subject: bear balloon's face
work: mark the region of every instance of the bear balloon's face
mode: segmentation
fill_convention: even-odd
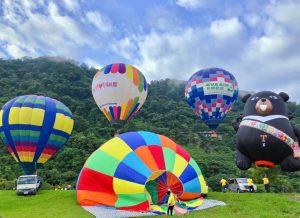
[[[255,108],[257,112],[258,113],[262,115],[267,115],[271,113],[273,108],[272,102],[270,100],[265,98],[262,98],[258,100],[255,106]]]
[[[288,116],[285,100],[286,102],[288,99],[288,95],[284,93],[277,94],[273,92],[267,91],[262,91],[250,96],[250,95],[244,97],[242,101],[246,102],[243,113],[243,116],[255,115],[262,116],[275,115],[279,115]]]

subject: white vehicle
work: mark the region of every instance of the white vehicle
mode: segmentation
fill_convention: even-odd
[[[247,178],[232,178],[228,180],[229,186],[229,188],[228,186],[230,192],[249,192],[249,187],[247,182]],[[257,190],[257,188],[255,184],[253,184],[254,192],[258,191]]]
[[[31,194],[35,195],[38,191],[41,185],[40,177],[36,175],[23,175],[25,176],[20,176],[17,181],[17,195],[21,195],[22,194],[27,195]]]

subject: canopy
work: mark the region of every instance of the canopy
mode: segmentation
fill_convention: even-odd
[[[79,203],[84,206],[108,206],[123,210],[136,211],[151,211],[151,204],[161,204],[166,202],[166,191],[169,189],[183,201],[187,201],[198,198],[205,197],[207,193],[207,187],[200,169],[195,161],[187,151],[167,137],[149,132],[139,131],[141,132],[130,132],[122,134],[110,140],[101,146],[88,158],[79,176],[77,187],[77,199]]]

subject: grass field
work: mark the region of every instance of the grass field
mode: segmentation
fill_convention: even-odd
[[[228,206],[220,206],[200,211],[190,213],[182,217],[188,218],[211,217],[215,218],[222,217],[228,217],[232,218],[236,217],[241,218],[247,217],[251,218],[260,217],[289,217],[293,218],[300,217],[300,201],[299,203],[300,195],[293,194],[255,193],[222,193],[212,192],[208,194],[210,199],[220,200],[225,202]],[[16,196],[15,192],[11,191],[0,191],[0,218],[7,218],[53,218],[94,217],[86,212],[76,203],[75,192],[73,191],[46,191],[42,190],[35,196]]]

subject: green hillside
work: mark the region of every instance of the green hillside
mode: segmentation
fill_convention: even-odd
[[[209,194],[208,198],[225,202],[227,206],[220,206],[200,211],[191,212],[183,217],[189,218],[204,217],[210,218],[221,217],[243,218],[264,217],[282,217],[291,218],[300,217],[300,203],[295,200],[300,198],[299,195],[276,194],[272,193],[268,194],[260,193],[221,193],[213,192]],[[77,204],[74,191],[45,191],[41,190],[36,196],[17,196],[15,192],[11,191],[0,191],[0,217],[5,218],[37,218],[41,217],[48,218],[56,217],[63,218],[68,218],[79,217],[84,218],[93,217],[92,215],[85,211]]]
[[[39,172],[44,180],[51,185],[58,185],[75,184],[78,175],[87,157],[104,142],[112,137],[114,130],[107,121],[94,102],[91,91],[91,82],[96,70],[83,65],[80,66],[72,61],[65,60],[55,61],[48,58],[39,58],[35,59],[9,60],[0,60],[0,106],[4,105],[10,99],[20,95],[34,94],[48,96],[56,99],[68,106],[73,113],[75,118],[74,130],[68,143],[50,160],[46,164]],[[194,115],[184,99],[184,83],[168,79],[156,81],[149,81],[149,94],[143,107],[124,129],[123,131],[131,131],[144,130],[151,131],[168,136],[183,146],[189,151],[200,166],[210,188],[219,190],[218,182],[223,175],[225,178],[245,176],[252,176],[256,182],[261,183],[260,177],[264,173],[265,169],[252,169],[245,172],[238,169],[235,165],[235,134],[229,122],[241,113],[243,105],[239,99],[225,121],[219,128],[220,138],[215,140],[202,133],[208,131],[207,127]],[[0,189],[11,189],[14,185],[14,181],[22,172],[1,141],[0,148]],[[296,191],[300,192],[300,173],[282,173],[278,167],[268,171],[271,181],[273,191]],[[295,103],[289,103],[289,109],[296,118],[292,121],[300,126],[300,105]]]

